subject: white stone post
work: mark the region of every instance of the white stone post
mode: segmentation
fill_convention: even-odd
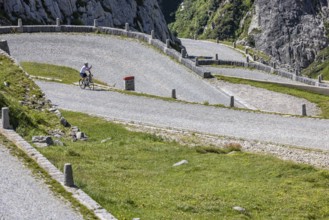
[[[22,21],[22,19],[20,17],[18,20],[18,27],[22,27],[23,26]]]
[[[56,26],[60,26],[60,19],[58,18],[56,18]]]
[[[131,30],[129,28],[129,23],[125,23],[125,31],[129,32],[127,31]]]
[[[151,32],[151,39],[155,39],[155,31],[153,29]]]
[[[64,185],[66,186],[73,187],[74,185],[73,172],[72,167],[70,163],[66,163],[64,166]]]
[[[94,26],[95,28],[98,27],[98,23],[97,19],[94,19]]]

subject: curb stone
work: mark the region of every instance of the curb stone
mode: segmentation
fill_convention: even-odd
[[[99,219],[104,220],[116,220],[116,218],[106,210],[102,207],[88,195],[83,191],[81,189],[77,188],[68,187],[64,185],[64,174],[56,168],[53,164],[49,162],[47,158],[45,157],[32,146],[13,130],[6,129],[0,128],[0,133],[12,142],[18,147],[22,150],[42,168],[48,173],[51,177],[62,185],[66,191],[72,193],[72,196],[94,213]]]

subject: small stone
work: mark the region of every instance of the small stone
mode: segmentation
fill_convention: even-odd
[[[246,209],[239,206],[235,206],[234,208],[233,206],[233,210],[235,210],[241,212],[245,212],[246,210]]]
[[[53,112],[55,113],[57,117],[61,118],[62,116],[61,117],[61,113],[58,109],[55,111]]]
[[[111,136],[110,138],[105,139],[100,142],[103,143],[104,143],[108,141],[112,140]]]
[[[57,108],[52,107],[52,108],[47,109],[51,112],[56,112]]]
[[[51,137],[49,136],[33,136],[32,138],[32,142],[35,143],[39,143],[46,144],[47,146],[51,145],[55,144],[54,143]]]
[[[85,137],[85,134],[82,132],[78,132],[77,131],[76,136],[77,139],[81,139]]]
[[[77,126],[73,126],[72,128],[71,126],[71,131],[76,133],[77,132],[81,131],[80,130]]]
[[[71,126],[64,117],[61,117],[60,122],[64,127],[70,127]]]
[[[4,86],[7,87],[9,87],[9,83],[8,82],[4,82]]]
[[[58,140],[55,140],[54,143],[55,146],[64,146],[64,143]]]
[[[188,162],[187,160],[183,160],[179,162],[178,162],[173,165],[175,168],[175,166],[179,166],[185,164],[189,163]]]

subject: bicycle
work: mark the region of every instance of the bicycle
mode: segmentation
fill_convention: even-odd
[[[94,90],[94,84],[92,80],[92,76],[93,76],[90,72],[87,77],[83,78],[82,77],[79,81],[79,85],[81,89],[86,89],[84,88],[89,87],[90,90]]]

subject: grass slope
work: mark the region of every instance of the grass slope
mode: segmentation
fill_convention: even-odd
[[[128,131],[121,126],[107,122],[102,119],[72,112],[63,112],[64,116],[72,123],[82,128],[91,138],[88,142],[67,143],[67,147],[52,147],[40,150],[57,166],[61,167],[68,162],[73,164],[75,179],[78,185],[119,219],[130,219],[137,217],[144,219],[269,219],[298,219],[329,218],[329,172],[318,170],[310,166],[281,161],[272,157],[243,153],[227,154],[205,153],[199,149],[204,147],[190,148],[182,146],[174,142],[168,142],[155,135]],[[173,168],[173,163],[186,159],[190,163]],[[231,208],[235,206],[245,207],[246,212],[240,213]],[[109,140],[104,143],[100,142],[105,139]]]

